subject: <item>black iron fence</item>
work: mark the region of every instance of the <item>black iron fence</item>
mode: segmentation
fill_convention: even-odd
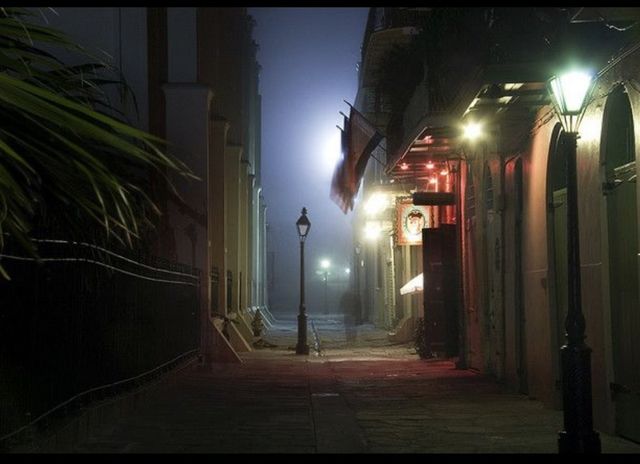
[[[11,282],[0,278],[0,446],[4,446],[19,431],[76,396],[86,401],[96,400],[96,395],[84,395],[83,392],[99,393],[103,397],[112,389],[121,389],[130,379],[138,379],[182,357],[195,355],[199,343],[198,290],[200,278],[198,271],[186,266],[140,255],[117,253],[91,244],[61,240],[38,240],[39,262],[8,246],[1,253],[2,264],[11,276]]]

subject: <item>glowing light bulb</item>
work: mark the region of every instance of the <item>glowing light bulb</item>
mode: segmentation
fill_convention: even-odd
[[[467,124],[464,128],[464,137],[471,140],[474,140],[478,138],[482,135],[482,126],[478,123],[472,122]]]

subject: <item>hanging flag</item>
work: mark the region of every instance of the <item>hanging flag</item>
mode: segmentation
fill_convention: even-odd
[[[344,127],[341,134],[342,157],[336,166],[332,181],[331,198],[341,209],[345,214],[349,209],[353,210],[353,203],[358,191],[360,182],[364,174],[369,158],[384,136],[377,131],[376,127],[367,120],[363,115],[350,105],[350,117],[344,117]]]
[[[355,197],[360,181],[364,175],[365,169],[372,152],[378,145],[384,136],[378,132],[375,126],[368,121],[359,111],[351,107],[349,122],[348,152],[353,171],[352,188]]]
[[[341,132],[341,153],[333,174],[330,198],[338,205],[345,215],[348,210],[353,208],[353,202],[350,200],[348,172],[345,161],[347,159],[348,149],[348,118],[344,116],[343,129],[339,128]]]

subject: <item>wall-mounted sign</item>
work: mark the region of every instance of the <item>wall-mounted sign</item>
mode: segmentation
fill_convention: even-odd
[[[422,245],[422,228],[435,227],[433,214],[437,214],[436,208],[430,206],[414,205],[411,197],[397,197],[396,202],[396,245]]]

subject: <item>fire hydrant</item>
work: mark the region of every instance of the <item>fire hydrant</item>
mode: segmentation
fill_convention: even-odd
[[[259,309],[256,309],[256,311],[253,319],[251,324],[252,326],[253,331],[253,335],[257,337],[260,337],[264,328],[264,324],[262,315],[261,314]]]

